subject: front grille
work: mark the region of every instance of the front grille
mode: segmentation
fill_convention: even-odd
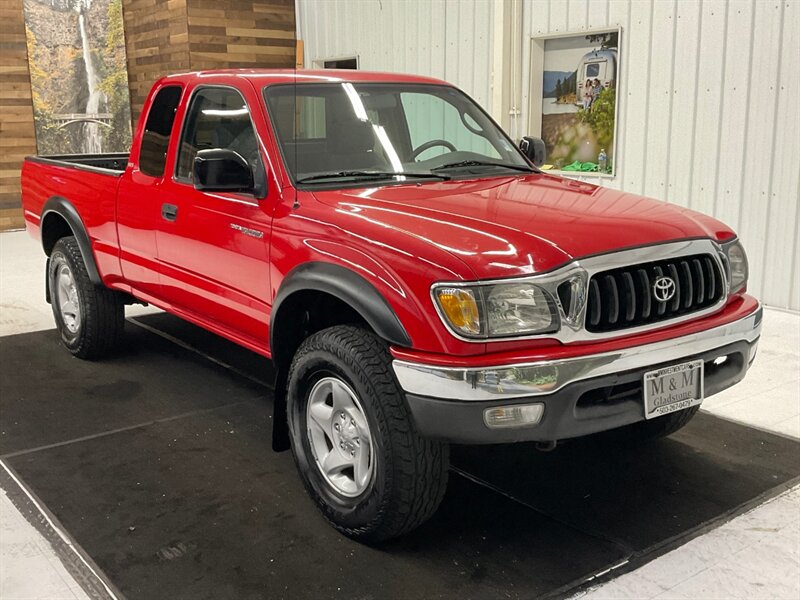
[[[700,254],[633,265],[597,273],[590,278],[585,327],[588,332],[608,332],[660,322],[705,309],[717,303],[724,292],[724,279],[717,263],[710,254]],[[657,279],[668,276],[674,283],[674,294],[666,301],[658,300],[654,289]]]

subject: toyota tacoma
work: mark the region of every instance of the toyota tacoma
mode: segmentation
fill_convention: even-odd
[[[556,442],[614,429],[626,438],[639,440],[667,435],[688,423],[704,399],[742,380],[754,358],[761,327],[761,304],[746,293],[749,266],[737,234],[717,220],[682,207],[541,172],[544,144],[532,137],[515,144],[477,103],[452,85],[431,78],[352,71],[223,70],[165,76],[155,84],[143,108],[130,154],[30,157],[23,163],[22,184],[25,221],[47,255],[46,291],[63,345],[78,358],[97,359],[112,351],[123,335],[125,304],[150,303],[273,360],[277,374],[274,398],[273,447],[291,450],[307,491],[331,525],[348,536],[371,543],[411,531],[435,513],[447,483],[449,444],[535,442],[551,448]]]

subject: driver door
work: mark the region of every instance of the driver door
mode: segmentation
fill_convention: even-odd
[[[265,182],[264,162],[250,114],[248,103],[240,90],[230,86],[204,85],[194,89],[185,115],[176,156],[174,178],[169,182],[170,200],[163,205],[157,236],[158,258],[160,263],[162,294],[178,313],[251,346],[267,347],[270,300],[268,243],[270,238],[271,211],[265,200],[258,198],[257,194],[205,192],[194,189],[192,170],[195,156],[200,149],[222,148],[236,151],[246,159],[253,170],[255,180]]]

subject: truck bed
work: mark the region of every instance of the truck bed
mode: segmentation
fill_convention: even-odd
[[[23,208],[27,230],[36,238],[40,237],[40,230],[43,218],[48,209],[60,210],[59,214],[72,216],[72,221],[67,221],[74,231],[83,229],[94,254],[99,274],[112,277],[120,275],[119,247],[115,222],[117,190],[122,180],[128,161],[128,154],[96,154],[88,155],[29,156],[24,160],[21,180]]]
[[[82,170],[118,175],[123,173],[127,165],[129,153],[105,153],[103,154],[94,154],[34,156],[27,157],[27,160],[37,162]]]

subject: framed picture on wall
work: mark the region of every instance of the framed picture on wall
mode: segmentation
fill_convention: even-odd
[[[608,30],[594,30],[533,38],[532,51],[531,88],[531,125],[540,127],[539,132],[547,147],[547,162],[556,171],[594,176],[612,176],[616,173],[615,147],[617,124],[617,91],[619,87],[620,45],[621,30],[616,28]]]

